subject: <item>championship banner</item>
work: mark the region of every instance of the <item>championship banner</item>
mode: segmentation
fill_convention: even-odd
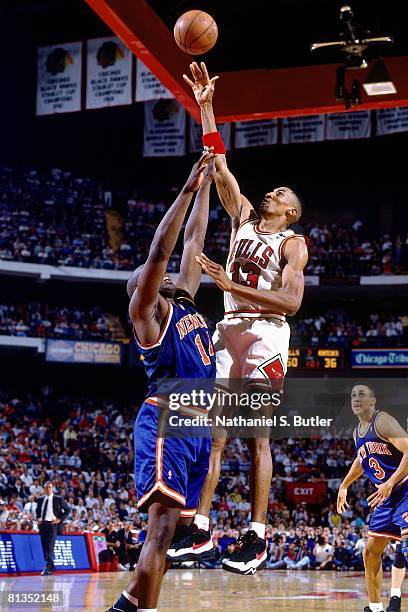
[[[351,367],[358,369],[395,369],[408,368],[408,349],[352,349]]]
[[[404,132],[408,131],[408,107],[377,110],[377,135],[386,135],[396,133]]]
[[[327,482],[322,481],[313,483],[303,482],[286,482],[286,498],[289,503],[298,503],[305,502],[311,504],[321,504],[327,495]]]
[[[242,148],[273,145],[278,143],[278,123],[277,119],[269,119],[271,120],[235,122],[235,148]]]
[[[282,144],[291,144],[311,142],[319,142],[324,140],[325,124],[325,115],[312,115],[312,116],[284,118],[282,122]]]
[[[202,127],[200,123],[196,123],[190,116],[189,123],[189,153],[200,153],[203,151],[202,136]],[[216,126],[221,135],[225,145],[226,150],[230,150],[231,146],[231,123],[226,123]]]
[[[137,58],[136,69],[136,102],[141,102],[160,99],[173,99],[174,97],[169,90],[165,88],[162,84],[145,65],[139,58]]]
[[[326,140],[337,140],[356,139],[369,138],[371,135],[371,111],[358,111],[360,112],[344,113],[327,114]]]
[[[48,339],[46,349],[46,362],[52,362],[65,363],[98,364],[120,365],[122,361],[122,344],[118,342],[101,342]]]
[[[86,109],[93,109],[132,104],[132,53],[117,37],[108,37],[87,40],[87,78]]]
[[[37,82],[36,111],[37,115],[72,112],[81,110],[81,82],[82,60],[82,42],[75,42],[61,45],[42,47],[37,48]]]
[[[184,108],[175,100],[169,100],[149,101],[145,103],[144,143],[143,154],[144,157],[154,157],[181,156],[185,154],[185,136],[186,116]]]

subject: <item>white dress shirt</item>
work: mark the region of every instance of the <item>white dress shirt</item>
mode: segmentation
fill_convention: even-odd
[[[45,496],[41,510],[42,510],[41,515],[44,521],[52,521],[56,519],[56,517],[53,511],[53,494],[49,495],[51,496]],[[46,516],[43,516],[44,506],[46,504],[47,500],[48,498],[48,502],[47,509],[45,515]]]
[[[29,512],[33,514],[35,514],[37,507],[37,502],[35,501],[28,501],[24,506],[24,511]]]

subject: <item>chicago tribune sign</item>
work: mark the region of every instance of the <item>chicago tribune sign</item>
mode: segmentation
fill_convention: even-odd
[[[352,367],[369,369],[376,368],[408,368],[408,349],[400,348],[402,349],[352,349]]]

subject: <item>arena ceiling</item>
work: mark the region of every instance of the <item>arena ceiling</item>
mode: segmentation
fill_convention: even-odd
[[[356,22],[373,30],[391,33],[395,39],[395,45],[389,48],[385,46],[381,49],[385,56],[395,56],[408,55],[408,44],[407,9],[403,0],[288,0],[201,0],[194,2],[187,0],[146,0],[149,5],[171,31],[180,14],[195,7],[209,12],[219,24],[219,38],[215,49],[208,54],[207,59],[213,71],[220,72],[231,70],[289,68],[339,62],[339,52],[310,53],[309,48],[311,42],[329,39],[336,39],[340,30],[339,9],[345,4],[351,5],[354,11]],[[372,57],[378,49],[373,49]]]
[[[336,38],[339,28],[338,14],[342,3],[325,0],[292,0],[216,2],[212,0],[202,0],[198,6],[214,15],[220,29],[220,42],[207,59],[211,71],[222,72],[218,87],[216,113],[218,121],[230,121],[335,112],[344,109],[334,98],[335,65],[327,62],[338,61],[338,56],[321,51],[313,57],[308,48],[311,42]],[[180,13],[191,8],[197,8],[197,3],[181,1],[165,2],[158,0],[86,0],[89,5],[129,46],[173,93],[188,111],[198,120],[198,112],[189,90],[179,76],[188,68],[189,58],[173,43],[172,26]],[[386,96],[376,96],[375,100],[364,97],[359,109],[408,105],[408,58],[404,2],[390,0],[386,3],[370,0],[355,0],[354,7],[357,22],[376,31],[384,29],[396,37],[397,42],[393,49],[382,51],[387,54],[386,65],[397,88],[397,93]],[[348,80],[356,79],[356,70]]]
[[[47,24],[52,32],[52,16],[69,5],[82,8],[84,21],[90,23],[86,3],[131,49],[174,94],[187,110],[198,120],[197,107],[188,88],[180,77],[187,70],[191,57],[180,51],[174,42],[172,31],[174,23],[180,14],[193,8],[199,8],[213,15],[219,27],[219,37],[216,47],[204,57],[212,73],[222,75],[217,87],[216,115],[219,122],[343,111],[344,106],[336,102],[334,94],[336,67],[343,57],[339,51],[327,50],[310,53],[309,46],[312,42],[337,39],[340,28],[339,9],[346,1],[328,0],[201,0],[194,2],[185,0],[23,0],[3,0],[1,10],[40,10],[49,8],[50,20]],[[397,89],[397,94],[368,98],[363,93],[363,104],[355,109],[396,107],[408,105],[408,18],[407,2],[399,0],[349,0],[355,14],[355,21],[374,32],[391,34],[395,40],[394,46],[373,47],[367,57],[372,61],[381,54]],[[364,82],[367,70],[348,72],[348,82],[357,77]]]

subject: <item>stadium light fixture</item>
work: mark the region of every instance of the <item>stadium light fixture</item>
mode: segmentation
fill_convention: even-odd
[[[396,94],[397,90],[391,78],[383,61],[378,59],[375,63],[369,73],[363,85],[365,91],[369,96],[391,94]]]

